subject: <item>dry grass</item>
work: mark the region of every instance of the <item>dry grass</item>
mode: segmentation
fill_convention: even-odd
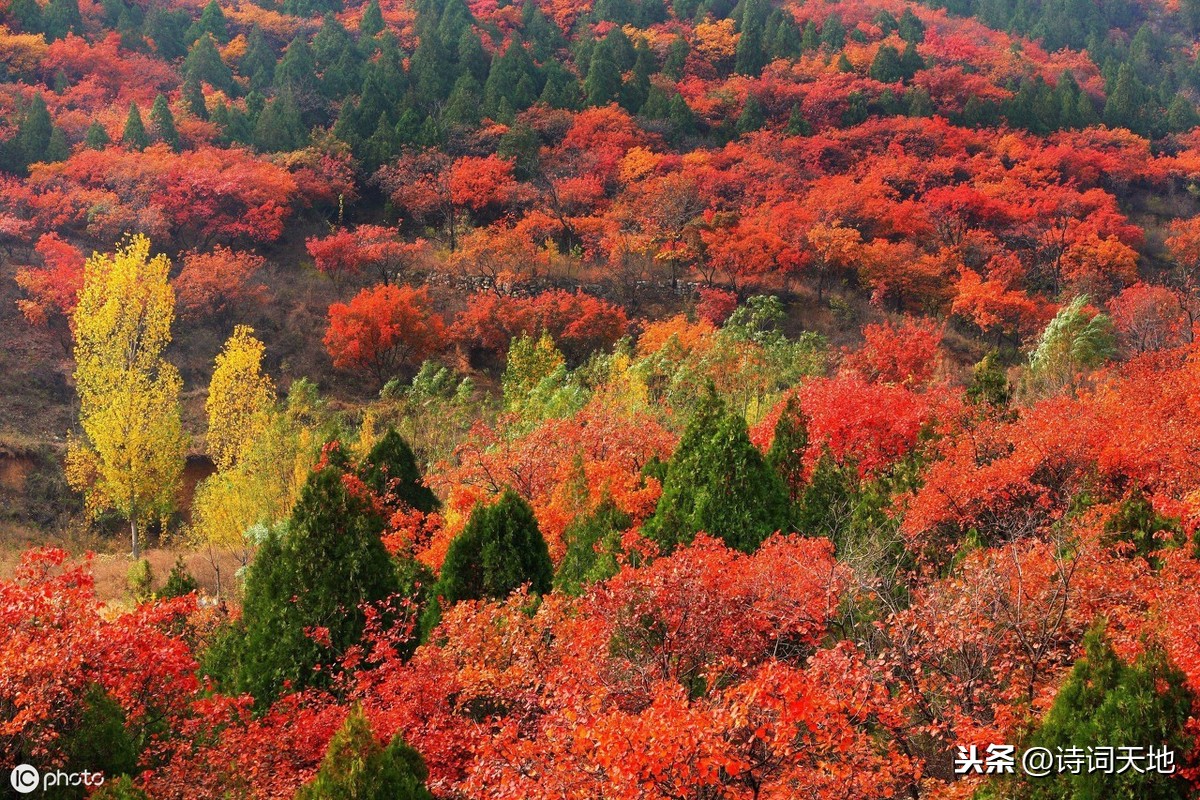
[[[217,569],[220,573],[222,597],[229,599],[236,582],[235,574],[242,566],[240,559],[229,553],[214,553],[212,559],[208,553],[189,549],[155,548],[144,551],[142,555],[150,564],[154,579],[153,588],[160,589],[178,557],[182,559],[186,567],[200,586],[203,594],[214,597],[217,593]],[[93,552],[92,569],[98,598],[107,604],[124,604],[132,598],[126,578],[133,561],[127,553],[97,552],[88,548],[66,547],[70,553],[81,555],[86,552]],[[25,547],[0,546],[0,580],[10,579]]]

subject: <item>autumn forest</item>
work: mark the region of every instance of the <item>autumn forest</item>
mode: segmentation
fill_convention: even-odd
[[[109,800],[917,800],[1168,800],[1200,796],[1200,158],[1200,0],[0,0],[0,771],[4,795]],[[1024,757],[1043,750],[1056,759],[1042,772]]]

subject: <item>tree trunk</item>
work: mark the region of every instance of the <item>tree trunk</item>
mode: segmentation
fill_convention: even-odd
[[[139,559],[140,555],[138,529],[136,515],[130,519],[131,529],[132,551],[132,557],[135,561]]]

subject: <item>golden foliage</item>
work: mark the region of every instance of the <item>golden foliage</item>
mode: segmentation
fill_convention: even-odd
[[[138,550],[137,525],[155,516],[163,517],[171,510],[183,465],[187,442],[180,419],[179,396],[182,381],[176,368],[162,359],[162,352],[171,339],[170,330],[174,314],[174,294],[168,280],[169,261],[163,254],[150,258],[150,240],[144,236],[134,236],[113,255],[94,254],[85,265],[84,282],[74,314],[75,377],[80,403],[81,437],[71,438],[66,474],[74,486],[84,492],[92,513],[114,508],[131,522],[135,557]]]
[[[269,424],[275,397],[275,389],[270,378],[262,374],[260,367],[265,347],[253,334],[253,328],[239,324],[217,357],[206,403],[208,422],[207,448],[219,470],[226,470],[235,465],[264,433]]]

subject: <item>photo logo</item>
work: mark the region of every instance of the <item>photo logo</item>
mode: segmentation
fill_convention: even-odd
[[[27,764],[22,764],[15,767],[10,774],[10,782],[13,788],[18,792],[24,794],[30,793],[39,787],[40,783],[40,775],[37,769]]]

